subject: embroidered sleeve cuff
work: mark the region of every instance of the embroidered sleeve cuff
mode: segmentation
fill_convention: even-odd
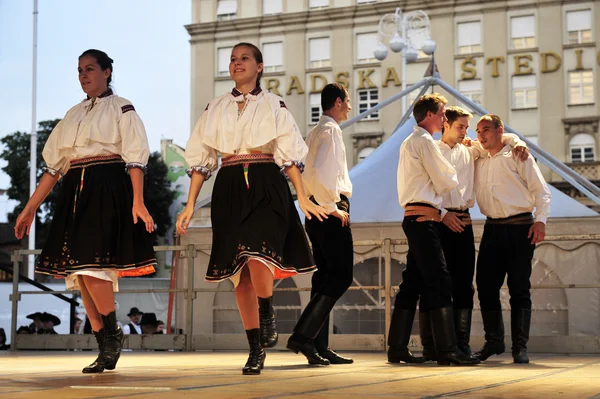
[[[46,166],[42,168],[43,173],[47,173],[51,175],[52,176],[56,176],[57,174],[59,175],[59,179],[62,179],[63,175],[60,171]]]
[[[193,166],[186,170],[187,175],[191,178],[194,171],[201,173],[205,178],[205,180],[207,180],[211,177],[212,173],[212,172],[208,167],[200,166]]]
[[[294,165],[299,168],[300,172],[303,173],[304,169],[305,166],[303,162],[297,161],[288,161],[284,163],[283,162],[281,169],[283,171],[286,169],[284,168],[290,167]]]
[[[141,163],[133,162],[126,164],[126,171],[129,175],[129,171],[134,168],[140,169],[142,170],[144,174],[146,174],[147,168],[147,166]]]

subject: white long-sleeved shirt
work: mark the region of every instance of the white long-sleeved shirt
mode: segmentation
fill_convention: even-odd
[[[273,154],[276,163],[280,166],[291,166],[292,162],[299,166],[304,163],[308,150],[307,146],[293,117],[280,97],[257,88],[247,94],[247,105],[238,119],[238,103],[244,102],[244,95],[235,88],[231,92],[216,98],[211,101],[198,121],[191,135],[186,147],[185,158],[190,168],[202,171],[208,175],[218,167],[218,152],[224,155],[241,154],[253,151]]]
[[[337,122],[329,116],[322,115],[318,124],[309,133],[307,137],[308,154],[303,175],[303,182],[308,196],[314,196],[315,200],[330,213],[338,209],[336,203],[340,201],[342,194],[350,199],[352,192],[352,184],[350,180],[347,166],[345,146],[343,142],[342,131]]]
[[[482,148],[478,141],[473,141],[469,148],[461,144],[457,144],[452,148],[447,144],[440,140],[436,142],[442,154],[457,171],[458,185],[447,193],[443,195],[442,203],[442,207],[446,209],[456,209],[465,210],[474,206],[475,200],[474,178],[475,170],[475,162],[478,158],[488,156],[488,152]],[[509,133],[504,133],[502,139],[503,143],[512,147],[519,145],[525,146],[525,143],[520,140],[517,135]]]
[[[550,213],[550,207],[551,195],[548,187],[533,157],[529,157],[524,163],[514,158],[510,146],[505,146],[501,151],[491,157],[479,158],[475,165],[475,187],[477,199],[481,212],[489,218],[505,218],[522,213],[531,212],[535,209],[535,221],[546,223]]]
[[[444,157],[435,141],[429,132],[419,126],[415,126],[413,133],[403,142],[400,148],[400,157],[397,176],[397,183],[399,202],[402,207],[414,202],[426,203],[440,209],[442,204],[442,196],[449,191],[456,187],[458,183],[456,171],[453,167]],[[442,209],[442,218],[448,212]]]
[[[110,90],[97,97],[92,108],[92,99],[87,99],[71,108],[64,117],[56,126],[50,135],[44,147],[42,154],[51,174],[58,172],[64,175],[69,169],[71,160],[96,156],[113,155],[120,155],[128,165],[146,166],[149,156],[149,146],[144,126],[140,118],[129,101],[116,95]]]

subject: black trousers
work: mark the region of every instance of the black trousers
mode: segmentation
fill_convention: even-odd
[[[474,292],[473,281],[475,270],[475,250],[474,237],[472,225],[465,226],[463,232],[459,233],[454,232],[443,224],[440,224],[441,232],[441,241],[447,267],[451,277],[452,283],[452,287],[453,309],[473,309],[473,304]]]
[[[311,296],[318,293],[338,299],[344,294],[353,281],[353,243],[351,229],[349,225],[343,227],[341,220],[332,215],[320,222],[315,216],[310,220],[306,219],[305,224],[307,233],[312,244],[314,258],[318,270],[312,274],[312,283]],[[345,209],[349,210],[347,199],[345,199]]]
[[[496,311],[501,310],[500,291],[506,277],[509,290],[511,309],[531,309],[530,286],[530,279],[532,268],[532,262],[535,245],[531,244],[531,239],[527,237],[531,224],[493,224],[489,223],[485,224],[477,262],[477,270],[476,279],[478,295],[482,311]]]
[[[452,279],[447,267],[442,245],[442,234],[441,223],[429,221],[417,222],[418,216],[410,216],[404,218],[402,226],[408,241],[409,248],[407,256],[407,264],[403,274],[403,280],[395,299],[395,308],[410,310],[414,310],[420,297],[420,310],[427,311],[452,306]]]
[[[342,226],[341,220],[333,216],[320,222],[315,216],[310,220],[306,219],[305,225],[307,233],[312,244],[313,254],[318,270],[312,274],[311,298],[318,293],[331,297],[337,300],[345,293],[352,283],[353,279],[353,243],[350,225]],[[317,351],[322,351],[329,347],[329,315],[325,321],[314,342]],[[339,209],[349,212],[349,203],[346,197],[342,195],[342,201],[337,204]]]

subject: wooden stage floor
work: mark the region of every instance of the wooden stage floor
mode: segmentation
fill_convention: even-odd
[[[531,354],[531,363],[527,365],[514,365],[509,354],[494,357],[484,364],[473,367],[442,367],[430,362],[420,366],[387,364],[384,353],[352,353],[356,363],[349,365],[320,367],[307,365],[302,356],[280,351],[269,351],[265,369],[261,376],[242,376],[241,369],[247,358],[247,353],[226,351],[189,353],[171,352],[124,352],[116,370],[95,375],[83,375],[80,370],[95,358],[94,352],[0,352],[0,399],[42,398],[47,399],[116,398],[236,398],[386,398],[500,398],[504,399],[535,398],[553,399],[557,398],[600,399],[600,356],[543,354]]]

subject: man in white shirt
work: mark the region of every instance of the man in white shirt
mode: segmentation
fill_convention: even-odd
[[[503,353],[505,349],[504,340],[504,329],[500,296],[500,290],[506,276],[510,296],[511,318],[512,354],[515,363],[528,363],[527,346],[531,320],[530,278],[532,269],[532,262],[535,245],[545,239],[545,226],[550,210],[551,193],[534,159],[530,158],[523,162],[518,162],[508,146],[504,145],[501,140],[504,128],[502,120],[496,115],[489,114],[481,117],[477,125],[478,139],[484,149],[489,150],[489,157],[481,158],[476,162],[475,175],[475,185],[477,200],[481,211],[487,218],[477,260],[476,282],[485,333],[486,342],[482,350],[474,355],[484,361],[491,355]],[[535,219],[532,214],[535,207]]]
[[[325,208],[330,216],[322,221],[315,218],[305,220],[306,230],[311,241],[314,256],[318,270],[312,276],[311,300],[300,317],[288,342],[287,347],[296,353],[300,352],[306,356],[310,364],[346,364],[353,363],[352,359],[342,357],[328,347],[329,315],[336,302],[346,291],[353,281],[353,243],[349,220],[349,199],[352,193],[352,184],[349,178],[342,132],[339,123],[347,119],[351,108],[349,95],[345,87],[337,83],[332,83],[325,86],[321,94],[321,102],[323,113],[318,124],[307,136],[308,154],[303,175],[303,182],[307,194],[313,202]]]
[[[124,334],[142,334],[142,329],[141,325],[140,325],[143,313],[136,307],[132,307],[130,311],[127,315],[130,319],[130,323],[124,325],[122,329]]]
[[[438,94],[431,94],[420,97],[414,104],[413,115],[417,123],[413,132],[401,145],[398,169],[398,191],[399,201],[405,212],[402,226],[408,240],[407,266],[403,274],[403,280],[395,300],[395,305],[388,336],[388,361],[392,363],[403,361],[409,363],[422,363],[425,359],[411,355],[408,346],[417,302],[420,296],[420,308],[428,313],[436,349],[438,364],[470,365],[479,363],[479,360],[468,356],[458,350],[453,320],[452,297],[452,283],[446,264],[441,242],[441,221],[448,212],[442,208],[442,196],[458,185],[457,174],[452,165],[444,158],[432,137],[432,133],[441,131],[446,118],[444,113],[447,100]]]
[[[488,154],[477,141],[471,143],[466,134],[473,114],[460,107],[452,106],[445,109],[446,120],[441,140],[436,142],[442,154],[457,171],[458,185],[443,195],[442,206],[447,212],[442,221],[441,230],[441,241],[447,267],[451,277],[454,320],[458,349],[469,356],[473,354],[469,346],[474,293],[473,280],[475,269],[475,249],[473,229],[469,210],[475,203],[474,180],[475,160]],[[437,360],[428,312],[421,309],[419,313],[419,324],[423,350],[424,360]],[[526,145],[513,134],[503,134],[502,141],[512,147],[515,155],[525,160],[529,154]],[[465,139],[469,140],[466,146],[462,144]]]

